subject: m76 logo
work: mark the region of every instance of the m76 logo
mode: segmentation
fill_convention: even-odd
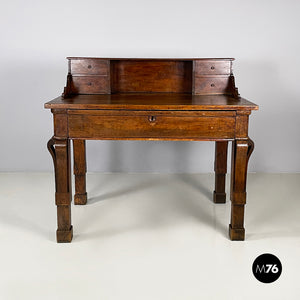
[[[252,265],[252,271],[255,278],[259,281],[263,283],[270,283],[275,281],[280,277],[282,270],[282,265],[279,259],[274,255],[269,253],[264,253],[266,254],[259,255],[254,261]]]
[[[261,267],[258,265],[256,265],[256,271],[254,272],[259,273],[257,272],[262,273],[267,273],[271,272],[274,273],[274,274],[279,272],[279,270],[277,266],[277,264],[271,265],[273,264],[267,264],[265,265],[261,265]]]

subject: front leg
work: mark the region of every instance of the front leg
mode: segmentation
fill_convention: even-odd
[[[247,168],[249,158],[254,148],[254,144],[252,140],[248,138],[244,140],[236,140],[232,142],[232,159],[231,182],[231,223],[229,226],[229,235],[231,240],[245,240],[244,215],[244,209],[246,202],[246,190]]]
[[[56,232],[57,242],[61,243],[64,242],[71,242],[73,234],[73,229],[71,223],[71,187],[70,164],[70,143],[68,139],[57,139],[53,137],[48,143],[48,148],[52,156],[54,162],[55,174],[55,183],[56,189],[55,198],[55,202],[57,206],[57,221],[58,227]]]

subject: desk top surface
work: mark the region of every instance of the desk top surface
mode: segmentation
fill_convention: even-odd
[[[245,99],[241,98],[237,99],[227,95],[198,95],[174,93],[125,93],[123,94],[88,95],[75,95],[65,99],[62,97],[58,97],[46,103],[45,102],[45,108],[54,109],[115,109],[140,110],[257,110],[259,106]]]
[[[143,57],[139,58],[130,58],[128,57],[120,58],[100,57],[102,58],[96,57],[67,57],[67,59],[72,60],[116,60],[129,61],[127,60],[136,61],[190,61],[194,60],[211,61],[233,61],[236,59],[234,58],[202,58],[198,57],[190,58],[165,58],[161,57],[153,58],[147,58]]]

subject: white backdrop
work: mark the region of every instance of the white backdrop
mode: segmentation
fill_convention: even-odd
[[[73,1],[53,0],[49,1],[12,0],[1,3],[0,20],[1,43],[0,68],[1,101],[0,106],[0,171],[47,171],[53,169],[51,158],[46,149],[46,142],[52,135],[52,117],[49,110],[43,110],[44,102],[60,95],[64,87],[67,71],[66,56],[127,57],[235,57],[234,70],[237,85],[242,96],[258,104],[261,108],[250,116],[250,136],[255,141],[256,147],[249,164],[249,171],[266,172],[300,172],[300,117],[300,75],[300,41],[299,37],[300,19],[300,1],[294,0],[271,1],[255,0],[250,1],[230,0],[193,1],[159,0],[143,1],[99,0]],[[200,142],[170,142],[94,141],[88,143],[88,171],[157,172],[213,172],[214,143]]]

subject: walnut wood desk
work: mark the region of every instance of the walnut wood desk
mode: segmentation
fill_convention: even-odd
[[[240,97],[236,88],[232,71],[232,59],[156,59],[92,58],[68,57],[69,71],[63,95],[45,104],[45,108],[51,109],[54,121],[54,135],[47,144],[54,162],[56,191],[55,200],[57,207],[57,242],[71,242],[73,231],[71,220],[71,199],[70,140],[73,141],[75,185],[74,204],[87,204],[86,183],[86,161],[85,140],[172,140],[195,141],[215,141],[215,189],[213,197],[215,203],[225,203],[225,177],[227,170],[227,155],[228,141],[232,141],[231,194],[231,221],[229,227],[230,240],[244,240],[245,233],[244,224],[244,208],[246,201],[246,186],[247,166],[254,144],[248,136],[248,119],[252,110],[257,110],[258,106]]]

